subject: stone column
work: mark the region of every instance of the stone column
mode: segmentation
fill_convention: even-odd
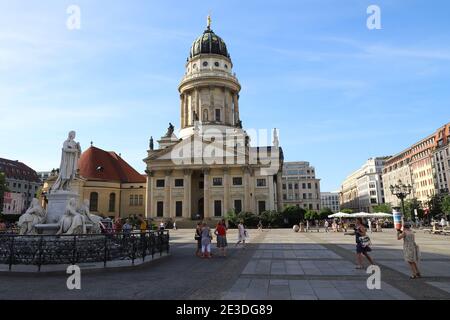
[[[185,126],[185,116],[184,103],[184,99],[185,95],[184,94],[180,94],[180,115],[181,119],[180,120],[181,128],[184,128]]]
[[[234,124],[236,124],[240,118],[239,113],[239,109],[238,94],[236,93],[234,94],[233,95],[234,113]]]
[[[183,212],[182,216],[186,219],[191,218],[192,215],[191,210],[191,182],[192,170],[188,169],[184,169],[184,193],[183,208]]]
[[[154,172],[150,170],[146,170],[147,175],[146,196],[146,200],[145,215],[148,219],[149,218],[154,216],[153,207],[152,209],[153,204],[153,200],[152,198],[153,194]]]
[[[189,96],[190,95],[186,94],[184,96],[185,109],[184,116],[184,127],[190,126],[189,125]]]
[[[204,178],[204,217],[206,218],[210,218],[210,177],[209,172],[210,174],[210,169],[205,169],[203,170]]]
[[[268,200],[268,210],[275,210],[275,201],[274,184],[273,175],[269,175],[267,180],[268,180],[269,197]]]
[[[250,172],[249,168],[245,167],[246,168],[243,168],[244,173],[244,177],[243,181],[244,185],[244,204],[243,208],[244,212],[249,212],[250,210],[250,189],[249,185],[250,181]]]
[[[230,181],[229,170],[228,168],[224,168],[223,173],[224,171],[224,207],[223,205],[224,210],[223,215],[225,216],[228,211],[230,208]]]
[[[164,207],[164,214],[163,216],[167,218],[172,217],[172,212],[171,185],[171,178],[172,170],[166,170],[165,173],[165,188]]]
[[[277,206],[276,206],[278,211],[281,212],[283,208],[282,183],[282,174],[280,170],[277,174],[276,178],[277,180],[277,203],[276,201]],[[300,183],[299,185],[299,191],[300,189]],[[300,198],[300,195],[299,196]]]
[[[255,200],[255,193],[256,183],[256,179],[254,175],[254,171],[250,168],[249,180],[250,192],[251,195],[249,201],[250,199],[250,212],[255,213],[256,215]]]

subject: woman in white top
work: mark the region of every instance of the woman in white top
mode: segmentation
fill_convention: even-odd
[[[243,248],[245,248],[245,241],[247,233],[247,231],[245,229],[243,222],[243,220],[241,220],[238,226],[238,243],[237,241],[236,246],[241,243],[243,244]]]

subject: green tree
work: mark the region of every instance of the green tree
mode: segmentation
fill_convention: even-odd
[[[438,195],[434,195],[430,197],[426,204],[427,204],[429,211],[430,218],[431,217],[433,217],[437,215],[442,213],[441,203],[442,201],[442,197]]]
[[[276,211],[263,211],[265,212],[261,213],[260,218],[262,222],[263,226],[269,226],[273,227],[281,225],[282,218],[281,214]]]
[[[388,203],[384,203],[386,204],[380,204],[373,207],[374,212],[388,213],[392,213],[392,209],[390,204]]]
[[[319,211],[318,215],[319,219],[324,220],[322,219],[327,219],[329,215],[333,214],[333,212],[330,208],[326,207],[324,208],[323,208]]]
[[[424,213],[421,202],[416,198],[412,198],[404,201],[405,211],[405,217],[409,218],[410,219],[414,217],[415,217],[415,210],[417,210],[418,216],[418,218],[423,218]]]
[[[309,209],[308,209],[305,214],[304,216],[306,220],[314,220],[319,218],[319,217],[316,211]]]
[[[351,209],[346,209],[348,208],[341,210],[341,212],[351,214],[353,213],[353,210]]]
[[[0,213],[1,213],[3,209],[4,193],[9,191],[9,190],[6,185],[6,178],[4,173],[2,172],[0,172]]]
[[[288,206],[283,209],[281,216],[284,225],[286,225],[291,226],[295,224],[298,224],[304,219],[305,211],[304,209],[298,206]]]
[[[450,215],[450,195],[447,195],[443,197],[441,203],[441,207],[442,211],[447,215]]]

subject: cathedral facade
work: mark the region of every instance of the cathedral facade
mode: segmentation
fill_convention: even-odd
[[[159,145],[156,149],[152,138],[145,158],[147,179],[146,190],[146,216],[150,218],[195,219],[218,219],[224,217],[228,211],[261,213],[268,210],[282,210],[281,174],[283,158],[282,150],[279,145],[277,131],[273,129],[272,146],[251,146],[250,135],[244,130],[240,116],[239,94],[241,86],[233,70],[233,65],[225,42],[213,32],[209,20],[206,30],[193,42],[185,68],[185,73],[178,88],[180,95],[180,129],[177,137],[174,131],[174,126],[170,124],[166,134],[157,141]]]

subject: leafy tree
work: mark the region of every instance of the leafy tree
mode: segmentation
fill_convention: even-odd
[[[259,216],[262,222],[263,226],[269,226],[273,227],[281,225],[282,219],[282,218],[281,214],[276,211],[265,211],[263,212],[262,212],[260,216]]]
[[[3,209],[4,193],[9,191],[9,190],[6,185],[6,178],[4,173],[2,172],[0,172],[0,213],[1,213]]]
[[[319,217],[316,211],[310,209],[306,211],[305,215],[304,215],[306,220],[314,220],[319,218]]]
[[[415,210],[417,210],[418,216],[418,218],[423,218],[424,213],[421,202],[416,198],[412,198],[404,201],[405,211],[405,217],[410,218],[416,217],[415,216]]]
[[[373,207],[374,212],[388,213],[392,213],[392,209],[390,204],[388,203],[384,203],[386,204],[380,204]]]
[[[281,216],[284,225],[288,225],[291,226],[295,224],[299,224],[305,217],[305,210],[302,208],[298,206],[287,206],[289,207],[285,207],[281,214]]]
[[[351,214],[353,213],[353,210],[351,209],[346,208],[346,209],[341,210],[341,212]]]
[[[442,210],[446,215],[450,215],[450,195],[447,195],[442,198],[441,205]]]
[[[432,195],[427,202],[427,204],[429,211],[430,217],[433,217],[442,213],[441,203],[442,201],[441,196],[437,195]]]
[[[319,219],[327,219],[329,215],[333,214],[333,212],[330,208],[326,207],[324,208],[323,208],[319,211],[318,215]]]

